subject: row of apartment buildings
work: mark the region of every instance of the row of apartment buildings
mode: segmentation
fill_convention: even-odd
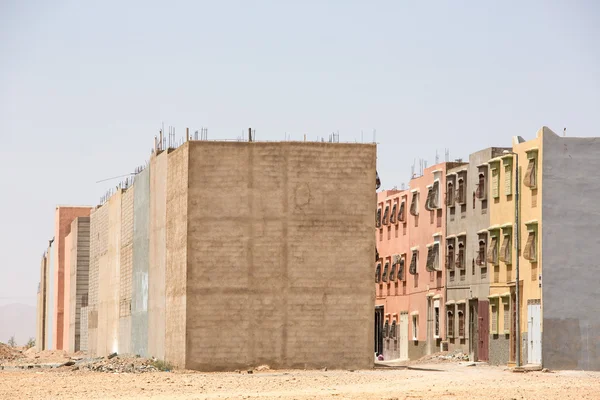
[[[370,368],[373,364],[373,311],[375,297],[371,279],[371,263],[375,256],[374,226],[376,173],[376,145],[310,142],[222,142],[191,139],[176,147],[170,147],[159,137],[146,167],[138,169],[133,181],[119,186],[94,209],[57,207],[56,233],[42,260],[38,298],[38,348],[47,349],[83,350],[94,356],[104,356],[114,352],[160,358],[180,367],[201,370],[234,370],[265,364],[278,368]],[[354,193],[349,198],[339,193]]]
[[[380,191],[377,196],[375,284],[376,290],[375,323],[375,351],[388,359],[413,359],[442,350],[461,350],[469,355],[471,360],[513,365],[519,356],[522,364],[543,364],[551,368],[600,370],[600,320],[593,305],[600,294],[600,286],[597,281],[599,240],[595,229],[600,221],[599,194],[600,142],[595,138],[560,137],[544,126],[531,141],[515,136],[511,148],[492,147],[471,154],[467,162],[445,162],[426,168],[422,176],[411,178],[409,189]],[[517,328],[522,339],[517,343]],[[517,307],[517,284],[520,293]]]

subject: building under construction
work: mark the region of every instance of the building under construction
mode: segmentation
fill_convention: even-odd
[[[374,327],[373,322],[374,292],[371,266],[375,256],[374,219],[376,208],[376,145],[366,144],[187,140],[175,149],[158,139],[148,165],[137,170],[134,180],[120,186],[90,213],[89,240],[89,301],[80,309],[80,348],[98,356],[115,352],[157,357],[182,367],[200,370],[232,370],[266,363],[275,368],[370,368],[373,364]]]

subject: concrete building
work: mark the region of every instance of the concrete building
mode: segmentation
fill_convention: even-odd
[[[447,233],[445,246],[446,250],[447,290],[446,312],[448,349],[452,351],[460,350],[469,355],[470,359],[476,361],[488,361],[490,322],[488,310],[489,283],[497,278],[496,261],[492,256],[498,245],[495,236],[490,236],[488,230],[490,223],[489,203],[496,201],[498,193],[494,186],[498,179],[496,171],[488,169],[488,160],[501,154],[504,149],[498,148],[488,148],[469,155],[468,164],[459,165],[447,171],[445,206],[447,210]]]
[[[513,365],[516,360],[516,270],[515,231],[515,207],[516,191],[515,187],[516,167],[515,157],[510,148],[507,154],[502,154],[489,160],[488,164],[495,177],[492,184],[495,194],[490,205],[490,224],[489,231],[497,237],[493,269],[493,279],[490,284],[489,300],[490,304],[490,330],[489,349],[490,357],[489,362],[496,365],[505,364]]]
[[[89,217],[77,217],[71,224],[71,230],[65,241],[66,249],[65,256],[65,273],[66,277],[65,282],[66,289],[65,294],[65,311],[65,320],[68,327],[65,326],[64,350],[74,352],[81,350],[85,350],[86,346],[81,347],[81,311],[82,307],[87,307],[88,300],[89,254],[90,233],[89,229],[90,221]]]
[[[375,315],[377,333],[375,351],[383,354],[385,358],[416,359],[440,350],[446,334],[445,303],[446,270],[444,266],[445,252],[446,221],[443,191],[445,187],[447,168],[457,167],[458,163],[441,163],[425,169],[423,175],[411,179],[410,190],[379,192],[376,225],[376,236],[379,258],[375,264],[376,291],[377,295]]]
[[[425,355],[441,350],[441,343],[446,331],[444,314],[446,271],[443,264],[445,257],[444,247],[446,231],[446,222],[442,191],[445,186],[447,168],[455,167],[453,163],[440,163],[425,169],[422,176],[411,179],[409,204],[407,217],[410,231],[409,239],[410,249],[408,256],[407,294],[409,298],[409,359],[417,359]]]
[[[91,207],[57,206],[55,212],[55,251],[53,251],[52,270],[53,279],[52,298],[53,328],[51,345],[50,349],[63,350],[64,331],[68,329],[69,322],[65,323],[65,292],[67,292],[65,285],[65,258],[69,258],[65,250],[65,238],[70,232],[71,224],[74,219],[81,216],[89,216]]]
[[[594,305],[600,297],[600,286],[596,277],[599,270],[597,253],[600,246],[597,230],[600,212],[600,180],[597,175],[600,170],[600,139],[592,138],[560,137],[544,126],[538,134],[540,144],[537,160],[532,148],[523,146],[529,161],[538,162],[537,176],[539,183],[537,196],[542,200],[537,209],[542,211],[536,233],[535,224],[527,223],[527,241],[532,230],[538,240],[537,253],[529,253],[527,262],[532,265],[531,275],[524,274],[523,281],[530,277],[533,295],[528,295],[528,313],[536,289],[541,292],[543,313],[541,334],[543,342],[541,350],[541,361],[546,368],[558,369],[600,370],[600,318]],[[528,315],[527,323],[536,324],[536,315]],[[535,254],[539,255],[537,270],[533,266]],[[530,191],[534,197],[534,188],[531,184],[525,191]],[[528,168],[528,164],[523,164],[524,168]]]
[[[375,337],[375,352],[383,355],[385,360],[396,359],[408,360],[408,322],[409,298],[407,294],[407,261],[407,256],[410,252],[409,235],[409,227],[407,222],[409,191],[387,190],[378,193],[378,200],[376,226],[376,238],[378,254],[375,277],[376,288]]]
[[[373,361],[373,318],[374,292],[369,278],[375,250],[373,228],[376,149],[374,145],[327,143],[273,143],[188,141],[176,149],[158,150],[145,169],[138,174],[132,187],[119,190],[91,213],[90,300],[88,308],[88,350],[95,355],[130,352],[164,359],[178,366],[201,370],[228,370],[266,363],[277,368],[302,367],[371,368]],[[352,192],[354,196],[340,199],[339,192]]]
[[[89,215],[91,207],[67,206],[58,206],[55,210],[55,236],[50,241],[47,249],[42,257],[38,295],[37,325],[36,340],[37,348],[41,350],[72,350],[74,347],[69,347],[68,343],[72,342],[74,346],[75,331],[70,335],[71,328],[78,316],[79,308],[73,306],[71,299],[72,285],[81,286],[87,277],[83,270],[83,253],[75,252],[76,258],[72,258],[73,248],[89,240],[85,232],[71,233],[73,221],[80,217],[85,217]],[[76,225],[78,232],[80,225]],[[78,268],[82,270],[77,274]]]

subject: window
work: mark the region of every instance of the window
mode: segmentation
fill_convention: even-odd
[[[458,332],[459,338],[464,338],[465,336],[465,305],[461,303],[458,307]]]
[[[490,300],[491,312],[491,332],[494,336],[498,334],[498,299],[492,299]]]
[[[480,239],[478,245],[478,249],[476,261],[476,264],[480,266],[484,266],[485,265],[486,255],[486,241],[480,237]]]
[[[452,239],[449,241],[447,240],[448,243],[447,248],[446,264],[446,268],[451,269],[455,268],[454,267],[455,256],[454,251],[454,240]]]
[[[481,172],[480,172],[478,176],[478,183],[476,191],[476,197],[479,199],[485,199],[486,197],[486,191],[487,189],[485,183],[485,173]]]
[[[389,336],[389,323],[386,319],[384,326],[383,333],[384,338],[388,338]]]
[[[398,215],[398,220],[401,222],[405,222],[405,202],[403,199],[401,203],[400,202],[400,207]]]
[[[378,208],[376,216],[376,226],[377,228],[381,227],[381,216],[382,218],[381,212],[381,208]]]
[[[432,202],[431,204],[432,208],[436,209],[440,208],[439,193],[440,192],[439,187],[439,182],[437,179],[433,184],[433,193]]]
[[[412,318],[412,324],[413,340],[416,341],[418,340],[418,315],[413,315]]]
[[[491,187],[492,197],[495,198],[499,198],[499,170],[496,165],[496,168],[492,168],[491,171],[492,178]]]
[[[426,265],[426,271],[431,272],[432,272],[436,269],[434,267],[435,257],[433,244],[428,247],[428,251]]]
[[[499,255],[499,260],[504,262],[507,264],[511,264],[512,260],[511,247],[511,236],[512,232],[508,231],[508,233],[505,229],[503,236],[503,239],[502,244]]]
[[[414,216],[416,216],[419,214],[418,209],[418,197],[419,193],[417,192],[413,192],[412,197],[410,209],[410,214]]]
[[[510,297],[506,296],[504,297],[503,298],[503,326],[504,334],[509,334],[510,332]]]
[[[386,205],[385,207],[385,211],[384,211],[382,224],[385,225],[387,225],[389,222],[389,205]]]
[[[389,281],[391,282],[395,281],[397,277],[396,272],[398,261],[398,257],[400,256],[394,255],[393,258],[390,272],[389,277]]]
[[[391,226],[388,226],[387,229],[387,240],[390,240],[391,238]]]
[[[390,216],[390,222],[391,224],[395,224],[397,221],[397,213],[396,215],[397,209],[397,203],[394,203],[392,209]]]
[[[439,339],[440,335],[440,309],[439,300],[435,300],[434,303],[434,337]]]
[[[450,270],[449,273],[449,281],[452,282],[455,280],[455,272],[454,270]]]
[[[450,207],[454,207],[455,201],[454,180],[453,178],[452,180],[448,181],[447,185],[446,202],[446,206]]]
[[[456,268],[465,268],[465,252],[464,248],[465,246],[464,241],[463,241],[459,243],[458,248],[458,253],[456,259],[456,265],[455,263]]]
[[[397,339],[397,325],[395,320],[393,320],[391,325],[390,332],[390,338],[391,338],[395,340]]]
[[[400,257],[398,269],[398,280],[405,280],[405,275],[404,271],[405,267],[405,255]]]
[[[512,193],[512,160],[505,160],[504,163],[504,194],[508,196],[513,194]]]
[[[382,279],[383,282],[387,282],[388,280],[388,275],[389,263],[390,262],[386,261],[384,267]]]
[[[536,232],[532,230],[531,229],[528,233],[527,241],[525,247],[523,255],[525,259],[529,260],[529,261],[533,262],[537,261],[536,240]]]
[[[431,211],[434,209],[433,202],[433,198],[434,194],[433,189],[431,186],[428,190],[428,192],[425,204],[425,208],[427,211]]]
[[[441,257],[439,255],[440,251],[440,247],[438,242],[435,242],[433,246],[434,259],[433,262],[433,269],[436,271],[441,271],[439,258]]]
[[[487,256],[487,262],[491,263],[492,265],[496,266],[499,264],[498,249],[498,237],[494,235],[495,236],[491,236],[490,245],[488,249]]]
[[[460,204],[465,204],[466,202],[466,193],[465,182],[463,178],[462,177],[458,179],[458,187],[456,193],[456,202]]]
[[[377,263],[376,267],[375,282],[378,283],[381,281],[381,263]]]
[[[447,313],[447,337],[449,338],[453,338],[454,336],[454,313],[452,310],[448,310]]]
[[[417,272],[418,250],[414,250],[413,252],[412,250],[411,262],[409,268],[409,273],[416,276]]]
[[[81,295],[81,307],[87,307],[88,305],[88,293]]]
[[[536,158],[528,155],[529,159],[527,169],[523,181],[524,186],[534,189],[536,188],[537,180],[537,162]]]

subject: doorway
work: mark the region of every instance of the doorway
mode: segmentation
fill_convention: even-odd
[[[477,350],[478,354],[477,361],[489,361],[489,301],[485,300],[479,300],[478,303],[478,348]]]
[[[383,354],[383,328],[384,310],[384,306],[375,306],[375,326],[374,333],[375,331],[374,344],[374,350],[376,355]]]
[[[469,319],[468,335],[469,347],[469,357],[471,361],[478,361],[478,334],[477,330],[478,324],[478,305],[477,300],[470,300],[469,303],[468,317]]]
[[[541,305],[539,300],[535,301],[528,305],[528,363],[531,364],[541,365]]]
[[[400,352],[399,356],[400,360],[408,360],[408,312],[404,312],[400,314],[400,330],[399,334],[400,346]]]

